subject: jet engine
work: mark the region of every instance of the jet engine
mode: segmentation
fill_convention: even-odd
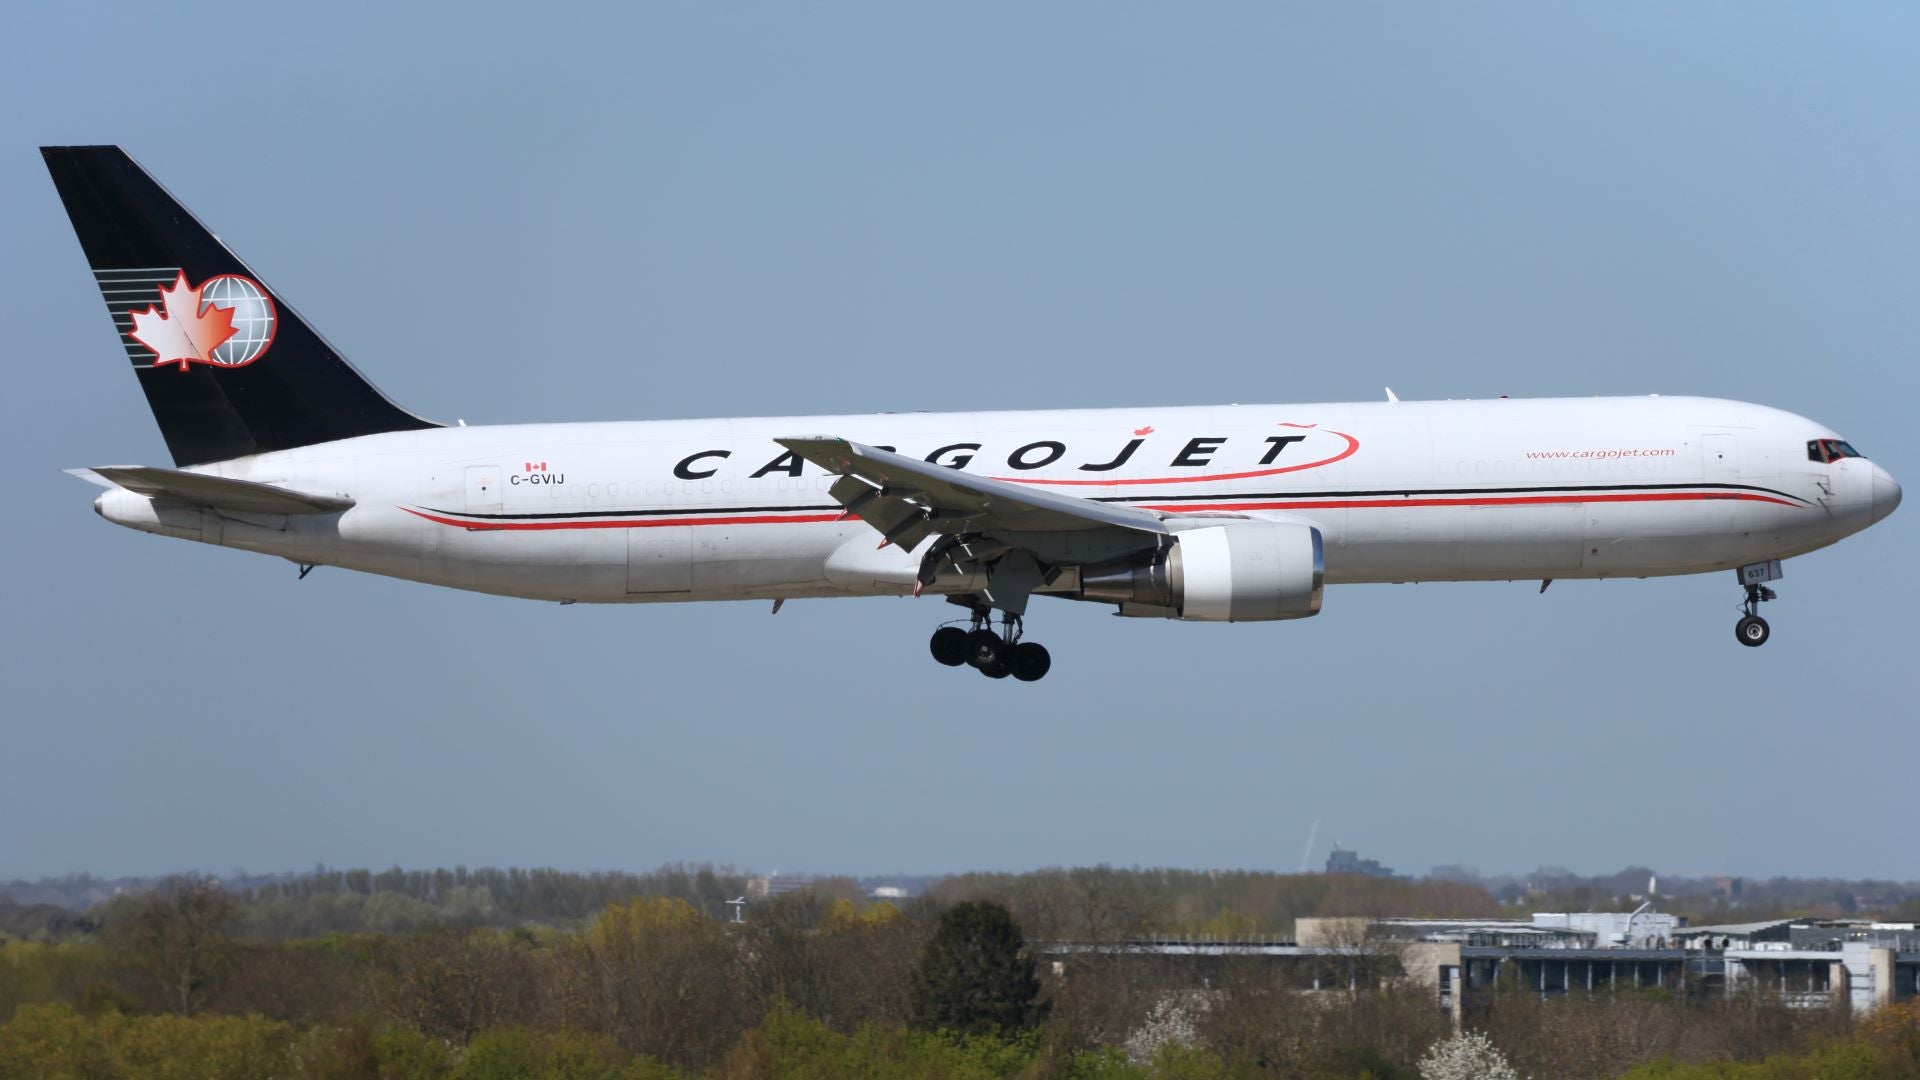
[[[1117,604],[1122,615],[1230,622],[1292,619],[1312,616],[1320,610],[1324,570],[1322,536],[1315,527],[1296,523],[1239,522],[1181,530],[1149,556],[1082,567],[1076,599]]]

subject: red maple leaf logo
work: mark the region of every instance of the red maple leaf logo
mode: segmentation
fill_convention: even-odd
[[[1145,426],[1134,430],[1133,434],[1136,436],[1145,436],[1151,434],[1155,429],[1150,426]]]
[[[132,313],[132,327],[128,335],[155,353],[154,367],[177,362],[184,373],[192,363],[212,364],[211,353],[234,334],[233,309],[201,301],[201,287],[190,286],[184,271],[180,271],[172,288],[160,287],[159,292],[165,312],[151,306],[144,311]]]

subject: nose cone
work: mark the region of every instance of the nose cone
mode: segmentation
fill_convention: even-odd
[[[1875,465],[1873,469],[1872,488],[1872,521],[1877,522],[1891,514],[1900,503],[1902,498],[1902,491],[1900,486],[1883,467]]]

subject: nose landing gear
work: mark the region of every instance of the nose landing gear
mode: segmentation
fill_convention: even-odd
[[[1743,646],[1754,647],[1764,645],[1770,637],[1770,626],[1758,613],[1759,603],[1777,599],[1777,594],[1769,587],[1756,583],[1748,583],[1746,587],[1746,597],[1743,607],[1745,614],[1736,624],[1736,638]]]
[[[1735,625],[1736,638],[1743,646],[1757,647],[1766,643],[1771,635],[1768,623],[1758,614],[1759,604],[1777,599],[1777,595],[1766,583],[1780,579],[1783,575],[1781,561],[1776,559],[1742,566],[1735,572],[1745,591],[1742,616]]]
[[[1002,679],[1010,676],[1019,681],[1032,682],[1044,677],[1050,669],[1050,655],[1043,645],[1022,639],[1023,619],[1019,615],[1003,614],[1001,633],[992,629],[992,610],[984,607],[975,607],[968,628],[955,624],[944,625],[934,632],[929,643],[930,651],[937,662],[950,667],[971,666],[989,678]]]

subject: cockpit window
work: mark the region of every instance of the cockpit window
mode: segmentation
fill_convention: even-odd
[[[1808,452],[1809,460],[1822,463],[1829,463],[1845,458],[1864,457],[1848,443],[1838,439],[1816,439],[1808,441]]]

